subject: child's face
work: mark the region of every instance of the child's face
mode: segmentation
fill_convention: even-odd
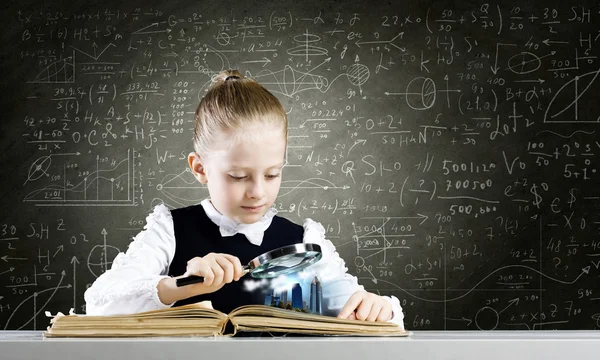
[[[281,183],[281,175],[285,157],[286,141],[282,127],[258,127],[239,130],[235,133],[221,133],[217,138],[204,162],[195,152],[189,155],[190,165],[195,175],[200,182],[207,185],[212,203],[220,213],[236,221],[249,224],[260,220],[273,204],[278,194]],[[231,139],[236,137],[238,141],[233,144]]]

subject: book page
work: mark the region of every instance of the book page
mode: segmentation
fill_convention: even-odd
[[[261,305],[248,305],[236,309],[230,313],[229,318],[233,325],[241,331],[252,329],[261,329],[253,331],[277,331],[301,333],[338,334],[390,335],[399,336],[405,336],[409,334],[396,324],[387,322],[372,322],[357,320],[340,319],[333,317],[299,312],[291,310],[287,310]]]
[[[215,336],[220,335],[227,320],[227,315],[212,308],[212,304],[208,301],[177,307],[168,308],[127,315],[98,316],[82,315],[65,315],[59,314],[51,319],[51,327],[43,335],[49,337],[108,337],[113,336],[117,337],[134,336]]]

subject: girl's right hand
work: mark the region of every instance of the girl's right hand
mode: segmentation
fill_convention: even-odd
[[[196,295],[206,294],[214,292],[222,288],[225,284],[237,281],[245,274],[239,258],[229,254],[215,253],[210,253],[203,257],[195,257],[188,261],[186,271],[183,276],[195,275],[204,277],[204,282],[186,286]]]

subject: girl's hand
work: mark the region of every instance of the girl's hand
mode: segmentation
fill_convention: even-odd
[[[239,280],[244,274],[243,268],[238,257],[229,254],[215,253],[210,253],[203,257],[196,257],[188,261],[186,271],[183,276],[195,275],[204,277],[204,282],[186,286],[196,295],[205,294],[214,292],[218,290],[228,283]]]
[[[390,303],[380,296],[375,294],[364,291],[357,291],[352,295],[339,313],[338,318],[343,319],[352,319],[371,321],[389,321],[392,317],[392,307]]]

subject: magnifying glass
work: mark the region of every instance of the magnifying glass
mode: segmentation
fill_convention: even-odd
[[[253,278],[273,278],[277,276],[299,271],[314,263],[318,262],[322,256],[321,248],[318,244],[306,243],[300,243],[286,246],[275,249],[258,256],[250,261],[247,265],[243,266],[244,275],[250,273]],[[176,286],[179,287],[204,282],[204,277],[200,276],[192,275],[185,277],[176,279]]]

